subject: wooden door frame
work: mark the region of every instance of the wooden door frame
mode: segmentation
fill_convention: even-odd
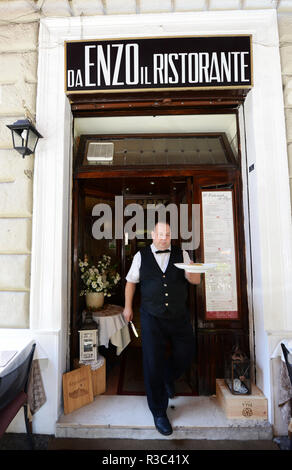
[[[101,178],[105,179],[126,177],[131,178],[150,177],[188,177],[193,181],[203,180],[206,175],[209,180],[215,178],[218,184],[221,181],[232,181],[236,190],[234,211],[236,211],[234,222],[236,230],[236,236],[242,248],[240,252],[241,259],[240,263],[244,268],[243,278],[246,279],[245,249],[243,224],[238,225],[238,221],[243,219],[243,204],[241,174],[241,148],[239,131],[238,108],[244,101],[247,93],[234,93],[225,91],[201,94],[190,92],[179,93],[169,92],[157,94],[153,93],[132,95],[127,93],[122,96],[108,95],[92,97],[77,96],[72,97],[71,107],[74,117],[99,116],[181,115],[208,114],[234,114],[236,119],[238,140],[238,159],[230,158],[227,164],[209,165],[175,165],[167,167],[133,166],[129,168],[113,168],[105,167],[93,168],[86,165],[82,169],[80,152],[84,152],[84,141],[79,148],[79,154],[75,160],[74,180],[78,187],[78,182]],[[237,273],[240,277],[242,291],[245,301],[246,334],[242,328],[237,328],[238,333],[242,332],[244,336],[249,335],[248,328],[248,311],[246,285],[243,287],[242,273],[238,273],[239,267],[237,259]],[[213,390],[212,378],[208,377],[206,385],[200,377],[200,368],[198,363],[198,373],[199,393],[207,393]],[[71,356],[71,365],[73,360],[73,355],[78,353],[78,333],[71,331],[71,344],[75,346],[73,350],[70,346]],[[221,321],[208,323],[210,327],[220,328],[221,331],[232,335],[233,329],[224,329],[227,324]],[[78,223],[76,201],[74,205],[73,226]],[[76,277],[78,273],[78,264],[74,271],[73,280],[76,289],[78,281]],[[200,335],[204,339],[210,330],[209,328],[202,328]],[[73,294],[71,316],[76,306],[76,295]],[[75,248],[75,263],[76,261],[76,248],[77,240],[73,239],[72,244]],[[196,184],[193,184],[194,198],[198,190]],[[71,324],[76,327],[76,320],[72,319]],[[198,331],[198,319],[194,328]],[[74,194],[78,196],[78,191],[75,187]],[[202,348],[198,341],[197,350]],[[76,234],[76,227],[72,230]]]
[[[198,182],[212,182],[216,181],[218,185],[223,182],[233,182],[236,189],[234,210],[235,214],[234,225],[237,239],[242,249],[236,251],[240,253],[240,265],[245,267],[245,251],[243,226],[239,223],[239,219],[243,220],[243,216],[241,182],[240,172],[238,168],[224,166],[220,168],[208,168],[208,176],[206,176],[206,168],[202,165],[201,168],[191,169],[186,168],[179,171],[179,176],[190,177],[193,181],[193,199],[196,203],[196,195],[198,191]],[[79,302],[78,294],[79,286],[79,279],[78,256],[80,245],[80,239],[78,235],[78,228],[80,221],[80,203],[82,199],[82,187],[85,181],[90,179],[83,176],[75,178],[73,190],[73,210],[72,233],[73,239],[72,243],[73,251],[72,301],[71,320],[71,346],[70,346],[72,366],[74,357],[78,356],[78,338]],[[111,170],[107,172],[94,170],[94,179],[109,178],[122,178],[126,176],[131,177],[141,178],[146,176],[151,177],[169,177],[178,176],[177,169],[167,168],[161,174],[161,170],[155,169],[138,172],[132,169],[126,170]],[[239,265],[237,259],[237,274],[241,283],[242,295],[245,300],[246,309],[243,315],[246,322],[237,329],[248,335],[248,317],[247,300],[246,288],[244,291],[245,275],[245,269],[239,273]],[[226,330],[227,323],[221,320],[216,322],[208,322],[210,329],[218,328]],[[195,327],[198,332],[198,314]],[[209,328],[205,324],[205,333],[208,333]]]

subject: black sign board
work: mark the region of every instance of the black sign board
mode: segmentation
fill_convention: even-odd
[[[129,39],[74,41],[65,43],[65,89],[66,93],[122,91],[138,91],[180,89],[252,88],[252,66],[251,35],[245,35],[234,36],[168,37]]]

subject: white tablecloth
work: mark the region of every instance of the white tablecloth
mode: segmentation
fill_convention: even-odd
[[[280,341],[279,342],[273,352],[271,357],[274,358],[278,357],[276,356],[281,356],[282,361],[285,362],[285,360],[281,346],[281,343],[283,343],[292,355],[292,339],[284,339]]]
[[[17,351],[17,352],[8,363],[4,366],[0,368],[0,377],[3,377],[16,368],[26,359],[31,351],[32,346],[35,341],[27,338],[21,338],[18,336],[12,337],[10,336],[6,338],[1,336],[0,351]]]
[[[0,351],[18,351],[3,367],[0,367],[0,378],[5,376],[11,372],[27,359],[31,351],[32,345],[37,342],[32,339],[18,336],[9,336],[5,337],[1,336],[0,341]],[[44,388],[38,359],[36,358],[37,354],[35,352],[28,386],[28,402],[29,406],[28,415],[30,420],[32,419],[32,415],[37,412],[40,407],[46,402],[46,396]]]
[[[109,340],[113,345],[117,347],[117,355],[119,355],[131,341],[128,325],[124,318],[122,314],[118,314],[110,316],[101,316],[93,315],[93,319],[98,325],[98,335],[99,345],[108,348]]]
[[[282,415],[284,421],[288,427],[291,417],[291,410],[292,388],[291,383],[288,372],[284,356],[282,351],[281,344],[282,342],[286,347],[291,355],[292,353],[292,339],[282,339],[277,345],[272,354],[271,358],[281,357],[281,364],[279,372],[279,393],[278,406],[280,407]]]

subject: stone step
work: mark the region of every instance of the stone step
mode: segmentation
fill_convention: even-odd
[[[145,396],[115,396],[101,395],[96,397],[93,402],[69,414],[61,416],[56,424],[55,434],[57,438],[111,438],[134,439],[198,439],[221,440],[271,440],[273,436],[272,426],[268,420],[244,418],[240,419],[227,419],[215,396],[209,397],[178,396],[170,400],[167,413],[174,430],[173,434],[169,436],[164,436],[157,432],[154,425],[152,416],[148,408]]]

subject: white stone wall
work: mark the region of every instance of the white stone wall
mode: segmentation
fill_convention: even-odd
[[[291,201],[292,199],[292,13],[289,14],[278,14],[279,37],[280,41],[280,46],[281,62],[284,98],[286,123],[286,129],[288,152],[289,175],[290,183]]]
[[[291,194],[292,192],[292,0],[131,0],[5,0],[0,2],[0,327],[25,328],[29,326],[30,261],[31,239],[31,224],[33,212],[33,180],[34,156],[28,156],[24,159],[12,149],[10,131],[5,126],[22,117],[35,118],[39,19],[43,17],[59,17],[105,15],[195,11],[247,9],[278,9],[278,14],[284,95],[289,161]]]
[[[30,261],[31,243],[31,228],[33,205],[32,193],[34,160],[33,156],[23,157],[12,149],[11,131],[5,126],[21,118],[28,117],[34,120],[35,111],[37,80],[38,32],[39,26],[38,22],[14,24],[7,22],[1,21],[0,26],[0,267],[0,328],[25,328],[29,326]],[[2,21],[4,16],[0,13]]]

